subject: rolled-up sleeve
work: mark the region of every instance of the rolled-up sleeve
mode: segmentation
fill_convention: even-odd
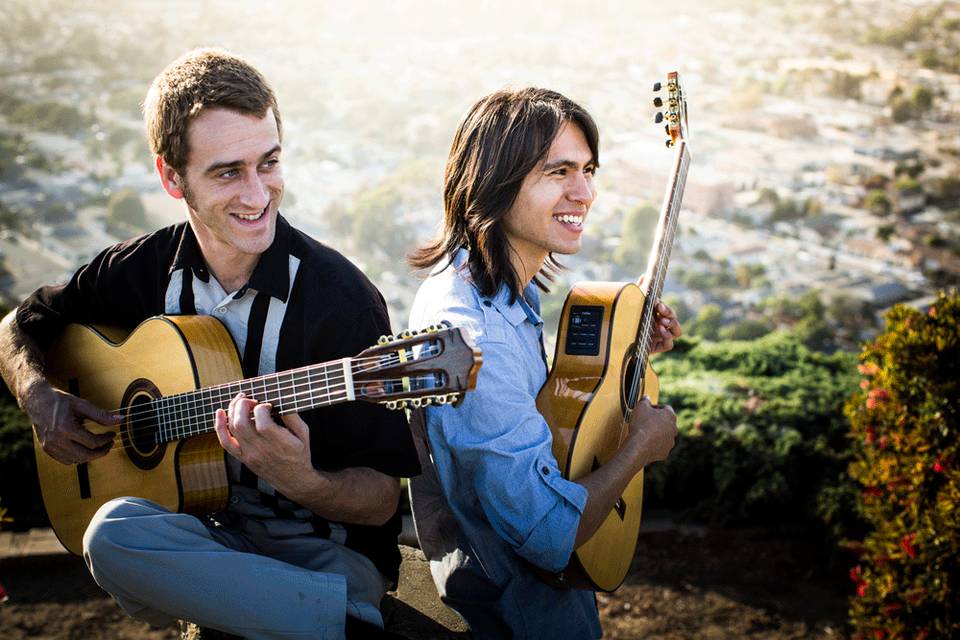
[[[559,571],[567,565],[572,552],[580,517],[587,499],[587,491],[583,486],[562,478],[553,454],[550,430],[537,408],[527,384],[530,364],[543,367],[538,357],[532,364],[509,339],[499,340],[495,330],[477,338],[484,357],[476,389],[467,394],[460,405],[430,408],[429,415],[431,446],[446,448],[451,469],[439,469],[441,476],[458,476],[462,488],[470,491],[495,531],[525,559],[547,571]],[[448,496],[455,501],[463,497]]]

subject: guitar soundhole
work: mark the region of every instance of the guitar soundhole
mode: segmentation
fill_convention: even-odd
[[[122,405],[126,410],[126,418],[121,430],[121,437],[125,452],[131,461],[142,470],[150,470],[156,467],[165,455],[166,443],[159,440],[159,422],[152,401],[160,397],[160,392],[151,381],[143,379],[137,379],[131,383],[125,392]]]
[[[636,359],[633,355],[635,350],[632,346],[626,353],[624,363],[621,368],[623,372],[623,377],[621,381],[620,390],[621,410],[625,413],[628,406],[628,396],[632,382],[636,369]]]

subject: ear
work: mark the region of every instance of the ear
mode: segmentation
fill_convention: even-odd
[[[157,156],[155,160],[155,165],[160,178],[161,183],[165,191],[174,198],[181,200],[184,196],[181,184],[182,179],[174,169],[165,163],[161,156]]]

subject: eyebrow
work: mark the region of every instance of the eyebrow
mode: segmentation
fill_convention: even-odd
[[[551,162],[545,162],[543,165],[543,171],[549,171],[558,168],[564,167],[570,169],[577,170],[582,165],[572,160],[562,159]],[[598,165],[592,159],[583,165],[585,167],[592,167],[596,168]]]
[[[240,160],[235,160],[233,161],[228,161],[215,163],[207,167],[204,172],[206,174],[216,173],[225,169],[233,169],[241,167],[246,163]],[[258,164],[269,157],[281,151],[281,145],[277,144],[258,159]]]

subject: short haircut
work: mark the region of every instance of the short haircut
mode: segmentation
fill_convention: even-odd
[[[281,119],[275,95],[265,78],[247,61],[224,50],[205,48],[191,51],[169,64],[154,80],[145,98],[143,109],[148,141],[152,152],[182,176],[185,170],[189,153],[187,134],[189,123],[205,109],[222,108],[242,114],[263,118],[270,108],[273,112],[278,130],[278,135],[282,136]]]
[[[469,248],[469,268],[474,284],[483,295],[494,295],[502,284],[507,283],[513,297],[524,287],[510,260],[511,249],[502,221],[514,204],[526,175],[545,159],[554,140],[566,123],[576,124],[583,132],[591,152],[593,164],[599,166],[598,131],[593,119],[583,108],[557,92],[536,88],[497,91],[481,99],[468,112],[458,127],[449,154],[444,177],[444,224],[440,236],[412,252],[407,260],[413,267],[421,269],[432,267],[461,248]],[[545,291],[547,285],[539,278],[553,279],[549,272],[561,268],[551,254],[534,281]]]

